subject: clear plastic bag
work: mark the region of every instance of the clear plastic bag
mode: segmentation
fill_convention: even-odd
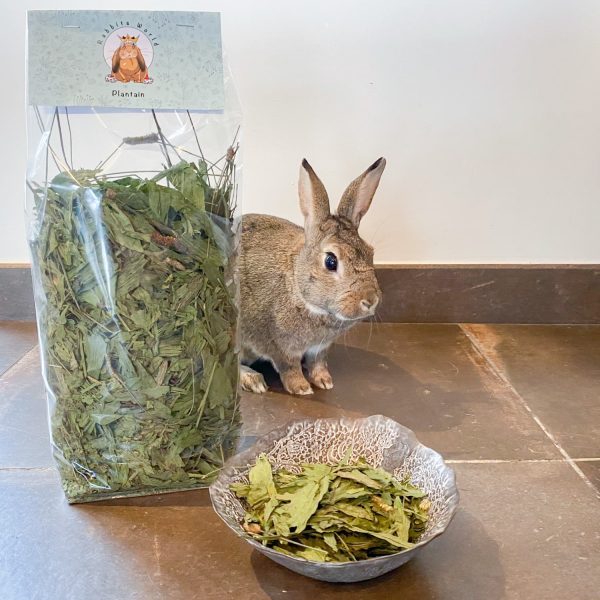
[[[241,116],[230,77],[225,79],[226,107],[222,112],[127,110],[30,106],[28,110],[28,229],[43,373],[47,391],[52,444],[67,500],[73,502],[207,486],[233,450],[240,422],[238,406],[237,293],[233,265],[236,243],[234,216],[239,209],[240,141]]]

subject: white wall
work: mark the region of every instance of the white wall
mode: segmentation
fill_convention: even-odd
[[[222,11],[224,40],[245,113],[244,207],[247,211],[270,212],[297,220],[296,179],[300,158],[308,157],[335,199],[347,182],[382,154],[388,159],[388,167],[372,209],[361,226],[364,236],[375,244],[377,262],[440,263],[539,263],[600,262],[600,2],[593,0],[517,0],[305,1],[259,0],[245,1],[139,0],[94,2],[28,0],[24,4],[2,0],[2,85],[0,120],[0,262],[27,262],[23,222],[25,153],[24,116],[24,8],[80,8],[201,9]]]

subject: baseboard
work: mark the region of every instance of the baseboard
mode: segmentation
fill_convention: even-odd
[[[377,267],[377,274],[383,293],[383,301],[377,317],[385,322],[456,323],[589,324],[600,323],[600,265],[393,265]]]
[[[383,301],[377,319],[386,322],[427,323],[510,323],[589,324],[600,323],[600,265],[388,265],[377,267],[377,274],[383,293]],[[0,265],[0,320],[31,320],[35,318],[30,271],[26,265]]]

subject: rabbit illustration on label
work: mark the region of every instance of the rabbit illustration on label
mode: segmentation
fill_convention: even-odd
[[[112,69],[111,74],[113,78],[124,83],[132,82],[137,83],[142,83],[149,79],[148,74],[148,70],[144,56],[138,45],[139,36],[128,35],[119,36],[121,43],[114,52],[112,59]]]

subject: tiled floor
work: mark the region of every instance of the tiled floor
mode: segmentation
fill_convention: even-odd
[[[213,513],[206,490],[69,507],[62,496],[50,456],[45,401],[34,329],[30,323],[0,323],[0,599],[5,600],[94,600],[225,599],[247,600],[356,599],[558,599],[597,600],[600,596],[600,501],[595,486],[600,486],[600,326],[360,325],[334,348],[330,362],[336,388],[305,399],[282,395],[275,380],[273,391],[263,396],[243,396],[244,432],[250,439],[294,417],[385,414],[412,428],[423,442],[441,452],[455,467],[462,500],[459,511],[447,532],[429,545],[414,560],[387,576],[363,584],[337,585],[316,582],[289,572],[254,552],[230,532]]]
[[[29,350],[36,344],[37,336],[35,323],[31,322],[17,321],[0,321],[0,376],[8,369],[21,358],[22,355]]]

